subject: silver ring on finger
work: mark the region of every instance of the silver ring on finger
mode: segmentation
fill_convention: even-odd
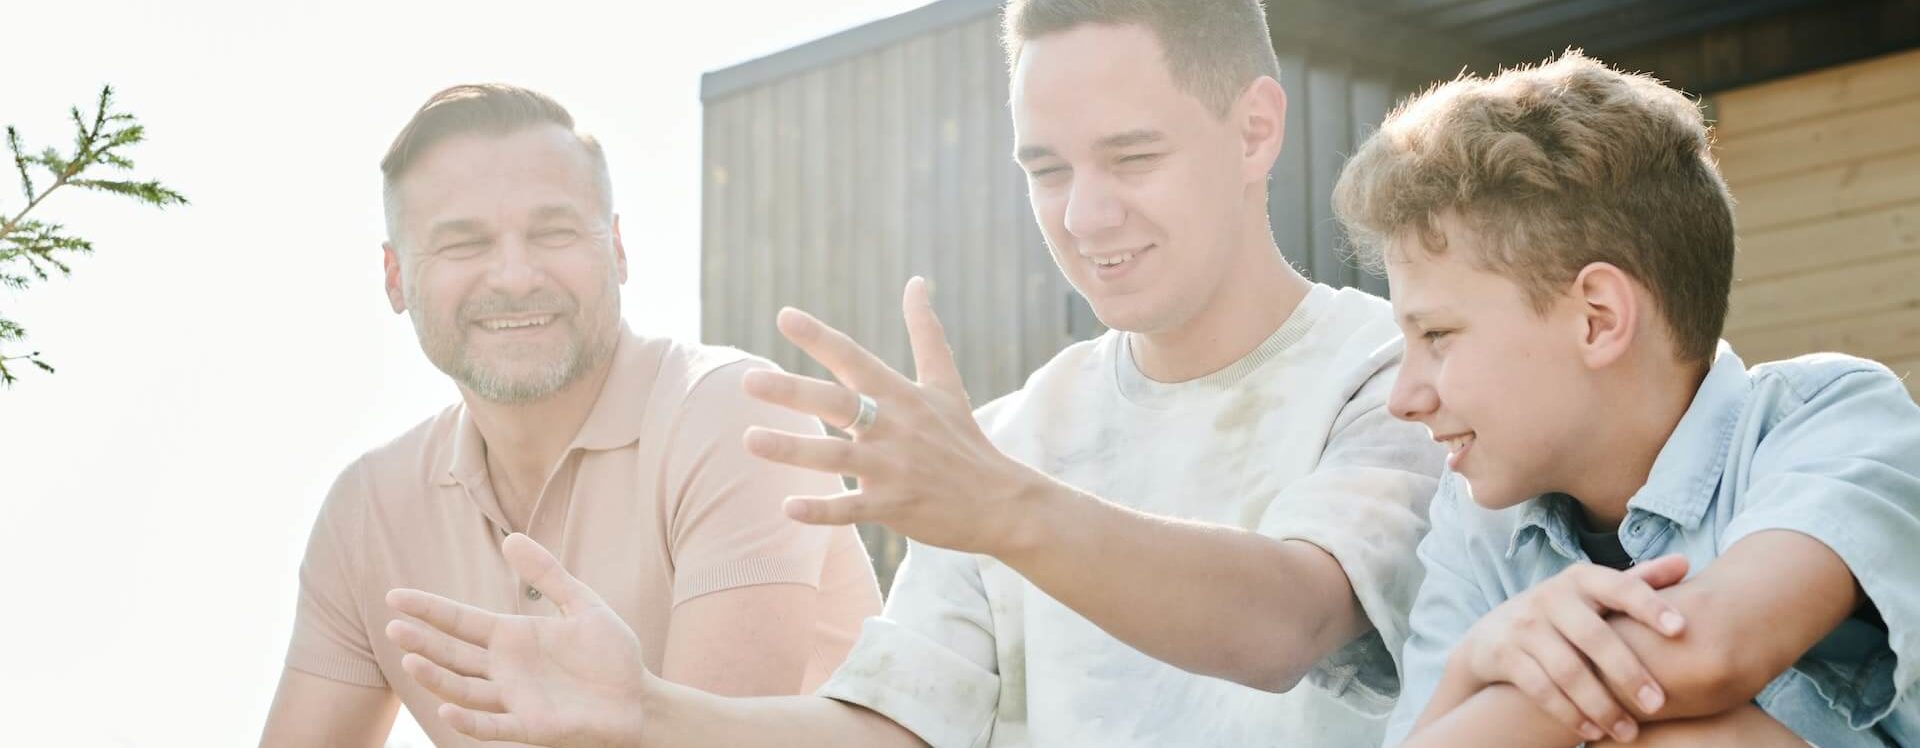
[[[878,403],[872,398],[862,393],[855,393],[858,399],[858,409],[852,421],[841,429],[849,434],[857,436],[863,431],[872,427],[877,420],[878,412]]]

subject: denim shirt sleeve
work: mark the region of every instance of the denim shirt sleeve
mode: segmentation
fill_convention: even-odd
[[[1430,506],[1430,529],[1416,550],[1426,574],[1410,612],[1410,634],[1402,651],[1403,674],[1400,697],[1387,725],[1385,746],[1395,746],[1404,740],[1428,703],[1442,678],[1449,652],[1476,620],[1493,608],[1489,596],[1474,571],[1475,563],[1469,556],[1469,519],[1462,516],[1460,504],[1470,500],[1463,489],[1464,479],[1454,473],[1446,473]]]
[[[1849,643],[1825,641],[1795,665],[1855,730],[1864,730],[1893,715],[1902,724],[1920,716],[1915,685],[1920,678],[1920,587],[1913,586],[1914,571],[1920,568],[1920,411],[1901,382],[1883,367],[1865,360],[1837,358],[1770,370],[1756,377],[1752,397],[1766,399],[1771,425],[1755,444],[1743,497],[1719,539],[1720,553],[1752,533],[1783,528],[1816,538],[1839,556],[1879,611],[1888,629],[1884,644],[1874,630],[1866,646],[1828,646]],[[1828,638],[1859,638],[1865,626],[1850,620]]]

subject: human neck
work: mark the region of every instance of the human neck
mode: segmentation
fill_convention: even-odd
[[[1593,401],[1599,412],[1587,420],[1598,427],[1591,430],[1591,438],[1579,447],[1580,459],[1577,466],[1568,461],[1573,476],[1565,484],[1580,506],[1589,530],[1612,531],[1626,518],[1628,501],[1647,483],[1654,463],[1693,402],[1706,373],[1704,366],[1681,364],[1663,356],[1657,361],[1646,361],[1610,381]]]
[[[590,414],[611,371],[611,358],[547,398],[525,404],[504,404],[485,400],[462,386],[463,399],[483,440],[490,479],[497,501],[514,529],[524,531],[546,482]]]
[[[1194,316],[1174,328],[1133,334],[1130,342],[1135,363],[1147,378],[1161,382],[1184,382],[1221,370],[1246,356],[1269,338],[1293,313],[1313,285],[1290,267],[1265,231],[1264,248],[1247,252],[1243,267],[1229,274],[1218,290]]]

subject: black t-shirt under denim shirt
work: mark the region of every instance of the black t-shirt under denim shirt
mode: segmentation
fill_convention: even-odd
[[[1593,531],[1587,528],[1585,522],[1580,522],[1575,529],[1582,549],[1593,563],[1617,570],[1626,570],[1635,564],[1634,560],[1624,547],[1618,535],[1617,530]]]

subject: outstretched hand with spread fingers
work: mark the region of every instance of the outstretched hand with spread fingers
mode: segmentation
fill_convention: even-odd
[[[631,629],[594,591],[568,573],[544,547],[517,532],[504,541],[501,549],[515,573],[561,609],[558,617],[499,614],[415,589],[394,589],[387,594],[387,604],[406,616],[389,622],[385,635],[405,652],[401,664],[410,677],[444,701],[437,713],[454,730],[482,741],[513,741],[560,748],[636,745],[644,719],[639,702],[655,679],[643,663],[641,644]]]
[[[901,375],[843,333],[796,309],[782,309],[777,322],[783,335],[833,374],[837,383],[773,370],[749,372],[743,385],[752,396],[849,430],[851,438],[796,434],[755,427],[746,434],[747,449],[760,458],[813,470],[857,477],[859,489],[828,497],[789,497],[785,506],[790,517],[812,524],[879,523],[920,542],[965,551],[993,554],[1020,538],[1025,500],[1053,481],[996,449],[975,420],[942,326],[934,312],[927,283],[918,276],[907,283],[902,308],[913,353],[917,382]]]

